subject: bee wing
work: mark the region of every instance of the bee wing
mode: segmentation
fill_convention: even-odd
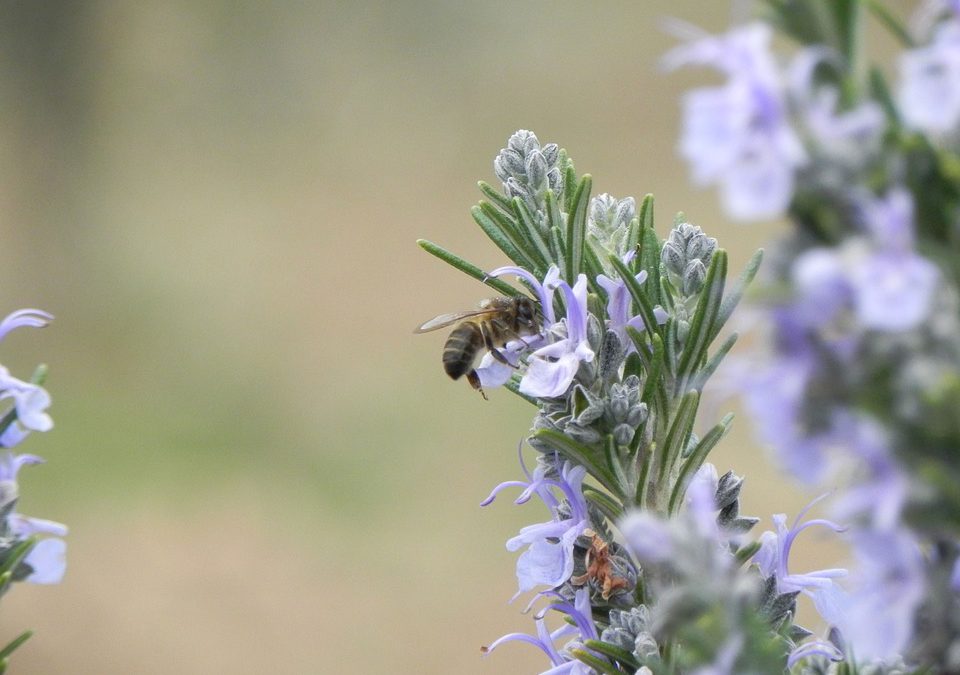
[[[486,309],[478,309],[454,313],[442,314],[424,323],[414,330],[414,333],[423,333],[443,328],[459,322],[467,318],[492,314],[494,310]]]

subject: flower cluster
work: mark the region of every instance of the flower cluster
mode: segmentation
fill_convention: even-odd
[[[538,306],[541,330],[533,336],[506,335],[505,344],[490,344],[474,373],[485,388],[502,386],[534,406],[532,429],[521,444],[522,479],[496,485],[483,507],[508,490],[519,490],[515,504],[543,503],[548,519],[528,526],[506,542],[508,550],[517,552],[518,596],[530,594],[529,608],[537,607],[532,634],[509,634],[491,643],[485,654],[513,641],[536,645],[550,660],[549,673],[762,673],[783,671],[800,658],[838,658],[838,647],[815,639],[793,621],[799,592],[831,599],[838,570],[790,575],[786,565],[795,534],[815,523],[839,530],[832,522],[816,520],[789,528],[777,518],[777,530],[752,541],[750,531],[759,520],[741,515],[739,501],[743,480],[731,471],[721,476],[705,459],[730,428],[730,414],[698,435],[695,431],[702,389],[736,340],[735,333],[714,344],[760,264],[758,252],[736,282],[727,284],[727,255],[714,239],[680,216],[663,239],[654,230],[653,199],[616,198],[606,194],[590,199],[591,177],[577,175],[569,156],[555,144],[542,145],[531,131],[517,131],[494,161],[504,192],[480,183],[486,199],[473,209],[473,217],[512,263],[486,273],[434,243],[420,241],[422,248],[505,295],[528,293]],[[564,624],[551,631],[547,618],[563,614]],[[533,454],[537,462],[528,470],[523,454]]]
[[[45,366],[38,367],[30,382],[13,377],[6,368],[0,365],[0,400],[7,403],[0,416],[0,523],[0,596],[8,590],[13,582],[22,581],[39,584],[58,584],[64,576],[67,526],[56,522],[22,515],[16,511],[20,495],[17,479],[20,468],[44,462],[40,457],[29,454],[14,454],[11,449],[17,446],[33,431],[48,431],[54,424],[47,412],[51,397],[41,385],[46,373]],[[0,322],[0,340],[17,327],[44,327],[54,317],[40,310],[26,309],[13,312]],[[29,636],[29,631],[14,640],[4,648],[2,664],[6,666],[6,657]]]
[[[879,672],[954,672],[960,669],[960,572],[960,499],[955,488],[959,478],[960,418],[960,171],[960,4],[945,0],[923,2],[910,28],[880,2],[825,3],[820,0],[770,4],[763,18],[718,37],[684,29],[685,42],[664,58],[668,68],[698,63],[719,68],[728,79],[724,87],[700,89],[686,96],[680,149],[699,183],[717,183],[729,216],[743,221],[786,216],[795,227],[774,246],[758,306],[769,355],[731,363],[725,377],[742,393],[762,438],[789,473],[813,490],[833,489],[828,508],[846,524],[854,561],[847,579],[803,588],[832,628],[830,642],[851,667],[868,666]],[[881,67],[865,63],[865,13],[870,12],[903,44],[889,83]],[[766,155],[747,150],[759,133],[795,140],[798,145],[770,143]],[[789,56],[771,47],[775,29],[798,45]],[[833,672],[813,647],[805,666],[812,672]],[[703,101],[716,101],[709,116]]]

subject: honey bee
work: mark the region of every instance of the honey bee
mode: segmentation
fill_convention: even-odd
[[[457,324],[445,343],[442,359],[445,372],[455,381],[465,374],[468,382],[486,399],[477,373],[473,366],[477,356],[485,347],[497,361],[512,366],[500,349],[510,340],[539,333],[541,322],[535,301],[525,296],[492,298],[481,301],[477,310],[440,315],[422,324],[413,332],[424,333]]]

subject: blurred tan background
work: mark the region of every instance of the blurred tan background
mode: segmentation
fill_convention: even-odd
[[[55,430],[32,436],[19,450],[44,455],[49,464],[22,472],[22,512],[70,524],[68,573],[61,587],[19,586],[3,600],[0,641],[30,626],[38,632],[14,657],[14,673],[538,673],[546,662],[536,650],[513,644],[482,660],[479,647],[512,630],[532,631],[532,621],[506,602],[515,590],[514,559],[503,544],[520,526],[545,519],[542,506],[514,507],[507,498],[482,511],[477,505],[495,483],[519,476],[515,448],[530,423],[531,409],[504,390],[484,402],[464,384],[449,382],[439,364],[443,335],[413,336],[413,326],[435,314],[469,307],[490,292],[419,250],[415,238],[430,238],[489,269],[505,262],[470,219],[478,178],[493,182],[492,159],[514,129],[527,128],[569,150],[581,172],[592,172],[597,190],[623,196],[654,192],[662,234],[678,209],[722,241],[738,269],[775,228],[724,223],[712,191],[694,191],[674,151],[681,90],[710,80],[705,73],[661,74],[656,59],[674,43],[658,26],[668,14],[720,31],[731,20],[728,4],[684,0],[604,3],[492,2],[299,3],[218,1],[41,3],[0,2],[0,313],[37,306],[58,317],[44,332],[16,331],[0,347],[0,361],[25,378],[37,361],[49,362]],[[743,416],[714,461],[747,475],[746,513],[795,512],[806,498],[786,487],[752,441]]]

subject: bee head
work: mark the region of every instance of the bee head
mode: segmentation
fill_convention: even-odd
[[[539,321],[537,308],[533,300],[527,297],[519,297],[517,300],[517,311],[518,323],[522,326],[527,328],[533,332],[539,331]]]

